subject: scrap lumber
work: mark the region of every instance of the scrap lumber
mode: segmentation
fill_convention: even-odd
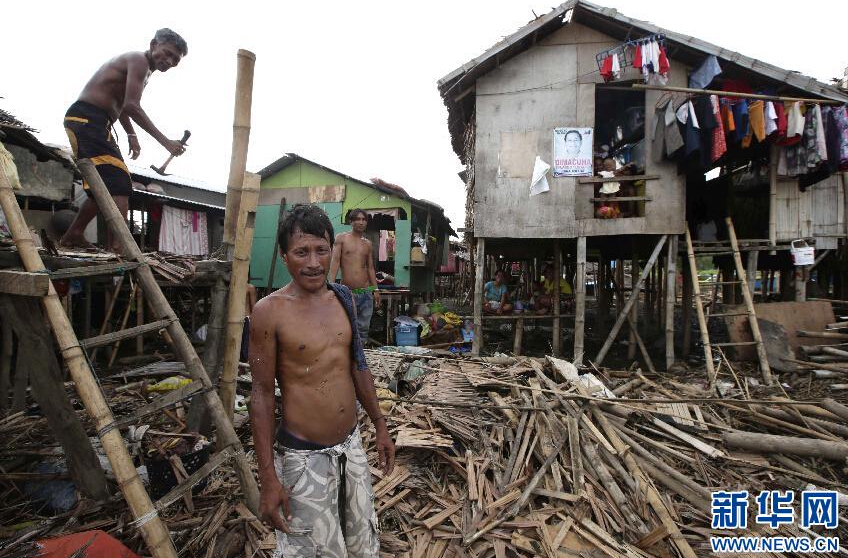
[[[805,456],[820,457],[831,460],[844,462],[848,454],[848,443],[814,439],[766,434],[750,432],[735,431],[722,434],[723,440],[728,446],[766,453],[781,453]]]

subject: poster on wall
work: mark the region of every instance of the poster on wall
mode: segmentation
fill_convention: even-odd
[[[554,171],[554,177],[577,176],[591,176],[593,172],[593,128],[555,128],[553,137]]]

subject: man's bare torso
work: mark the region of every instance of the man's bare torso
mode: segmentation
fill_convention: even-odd
[[[84,101],[105,110],[109,115],[112,122],[116,121],[122,112],[125,100],[127,80],[128,64],[130,60],[139,58],[146,59],[143,52],[130,52],[118,56],[110,60],[98,69],[85,86],[78,99]],[[147,77],[152,73],[148,68]]]
[[[273,312],[280,317],[275,329],[278,351],[276,376],[282,395],[282,426],[293,435],[318,444],[334,445],[344,440],[356,424],[356,397],[351,373],[352,367],[351,352],[352,330],[346,311],[330,289],[317,300],[309,301],[295,297],[281,289],[268,297],[273,305]]]
[[[351,233],[343,233],[337,236],[336,242],[341,244],[341,256],[340,260],[341,276],[341,280],[343,284],[351,288],[361,288],[366,287],[370,284],[369,279],[368,257],[372,249],[371,241],[363,237],[358,237]]]

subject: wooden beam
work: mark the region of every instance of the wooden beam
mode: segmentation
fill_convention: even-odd
[[[137,262],[109,262],[109,263],[67,268],[50,271],[49,275],[51,279],[63,279],[102,275],[109,275],[127,272],[135,269],[141,265]]]
[[[634,290],[619,313],[617,319],[604,344],[595,359],[595,364],[600,365],[611,347],[627,316],[627,314],[638,296],[640,288],[648,274],[656,262],[663,247],[668,239],[667,235],[660,236],[660,238],[644,268]]]
[[[35,273],[23,271],[7,270],[0,270],[0,294],[6,294],[39,297],[46,296],[48,290],[49,276],[44,273]]]
[[[584,357],[585,327],[586,276],[586,236],[579,236],[577,240],[577,270],[575,282],[575,322],[574,345],[574,361],[575,365],[581,365]],[[596,300],[600,300],[598,296],[600,284],[596,273],[595,290]]]
[[[82,340],[80,340],[80,345],[86,349],[91,349],[108,345],[122,340],[136,337],[143,334],[164,329],[171,323],[171,319],[165,319],[154,322],[105,334]]]
[[[485,237],[478,237],[476,240],[475,263],[475,285],[473,293],[474,299],[474,337],[472,343],[472,355],[477,356],[479,355],[483,346],[483,332],[482,323],[484,287],[485,261]]]
[[[555,317],[560,314],[561,299],[560,288],[560,283],[562,275],[562,254],[560,242],[557,238],[554,242],[554,268],[555,278],[553,278],[554,286],[554,290],[552,304],[552,312]],[[555,356],[561,356],[561,323],[560,318],[554,317],[552,328],[552,351]]]

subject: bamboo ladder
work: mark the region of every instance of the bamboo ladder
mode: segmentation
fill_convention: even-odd
[[[157,319],[153,322],[81,340],[77,336],[51,281],[42,302],[64,359],[87,411],[91,417],[122,492],[150,553],[155,558],[177,558],[177,553],[166,526],[158,514],[168,506],[178,500],[198,482],[228,460],[232,459],[248,507],[254,511],[258,510],[259,493],[249,462],[219,397],[188,337],[155,279],[144,255],[134,241],[120,213],[93,164],[88,159],[80,159],[78,165],[111,232],[118,241],[123,256],[135,263],[130,268],[135,274],[138,288],[143,291]],[[202,397],[217,428],[218,450],[206,464],[153,504],[141,482],[119,429],[194,396]],[[192,383],[137,410],[131,417],[116,420],[100,388],[86,351],[159,330],[168,332],[164,336],[185,364],[188,375],[193,379]],[[48,273],[35,245],[7,176],[0,171],[0,206],[5,214],[18,250],[19,256],[27,272]],[[103,273],[110,274],[114,269],[106,269]]]
[[[713,361],[712,348],[728,346],[755,346],[759,365],[765,385],[773,385],[774,380],[771,372],[753,304],[753,299],[745,268],[742,263],[739,245],[731,218],[727,216],[725,220],[728,230],[729,242],[711,243],[708,250],[702,251],[694,247],[690,231],[687,224],[685,233],[690,274],[693,290],[693,295],[705,357],[707,372],[711,389],[715,386],[716,373]],[[715,343],[711,342],[707,325],[707,317],[733,317],[745,315],[754,341]],[[715,312],[705,313],[701,293],[701,285],[713,286],[717,290],[719,285],[738,285],[742,294],[745,311]],[[732,255],[737,274],[737,280],[713,281],[699,281],[696,253],[712,255]]]

